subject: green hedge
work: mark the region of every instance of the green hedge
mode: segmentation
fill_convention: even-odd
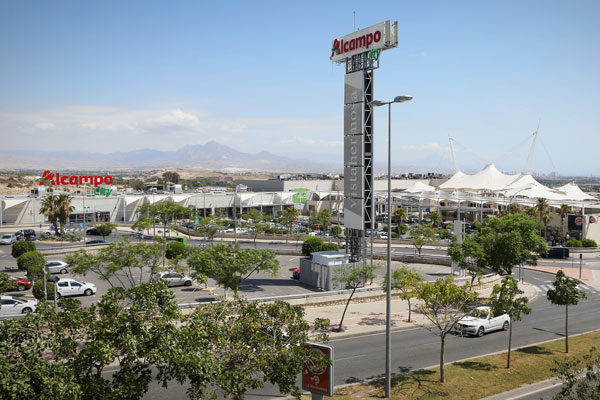
[[[31,241],[21,240],[12,244],[12,257],[17,258],[23,254],[28,252],[31,251],[36,251],[36,247],[35,243]]]
[[[571,239],[566,242],[566,247],[582,248],[589,247],[597,247],[597,243],[593,240],[591,239],[587,239],[579,240]]]

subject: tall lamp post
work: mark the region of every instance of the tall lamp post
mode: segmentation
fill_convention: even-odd
[[[387,231],[387,277],[386,300],[386,351],[385,382],[385,395],[388,399],[391,394],[391,224],[392,220],[391,209],[391,104],[404,102],[412,100],[412,96],[396,96],[392,101],[386,102],[375,100],[368,104],[373,107],[388,105],[388,183],[387,214],[388,218]]]

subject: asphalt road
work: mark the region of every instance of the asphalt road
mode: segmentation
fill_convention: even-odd
[[[353,383],[384,376],[385,345],[385,333],[376,333],[352,338],[332,339],[331,343],[335,349],[335,385]],[[438,365],[440,338],[424,328],[415,328],[408,330],[392,332],[392,362],[394,374],[401,374],[418,369]],[[564,308],[553,305],[547,301],[544,295],[540,295],[531,300],[532,313],[513,326],[513,348],[564,337]],[[453,335],[447,338],[445,360],[451,362],[495,352],[507,350],[508,332],[501,331],[488,334],[483,337],[465,337]],[[570,335],[600,329],[600,295],[594,291],[588,291],[588,299],[569,309],[569,328]],[[166,389],[153,384],[145,399],[161,399],[167,397],[174,399],[186,399],[185,386],[176,384]],[[262,390],[249,393],[248,399],[261,399],[280,396],[276,388],[269,386]],[[549,280],[551,275],[538,272],[531,272],[527,279],[530,283],[538,285]],[[541,398],[551,398],[553,391],[549,389],[548,393],[541,392],[532,397],[523,397],[530,400]],[[486,367],[464,361],[463,366],[465,369]],[[426,380],[422,386],[424,391],[428,390]],[[435,381],[436,376],[430,378]]]

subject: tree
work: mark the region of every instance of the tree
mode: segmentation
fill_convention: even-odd
[[[176,172],[167,171],[162,174],[163,179],[168,182],[170,182],[174,184],[178,184],[179,182],[180,175]]]
[[[563,384],[560,393],[554,396],[553,400],[579,400],[600,399],[600,385],[597,383],[600,382],[600,354],[595,347],[592,347],[589,352],[582,357],[582,359],[578,358],[559,360],[554,360],[555,366],[550,370],[559,376]]]
[[[129,186],[135,190],[140,191],[142,191],[144,188],[144,182],[138,179],[135,179],[128,182]]]
[[[541,253],[547,253],[546,241],[538,235],[540,224],[534,219],[522,214],[510,214],[499,218],[489,218],[484,221],[480,232],[476,233],[473,237],[482,247],[485,255],[485,265],[497,273],[511,275],[513,267],[522,263],[536,265]]]
[[[15,290],[15,286],[13,282],[10,278],[9,275],[3,272],[0,272],[0,293]]]
[[[85,275],[90,272],[96,273],[100,279],[108,282],[111,287],[131,287],[140,285],[148,281],[154,273],[158,271],[164,255],[164,248],[163,243],[130,243],[129,238],[125,238],[122,242],[113,243],[93,254],[83,249],[65,256],[65,261],[72,267],[71,272],[76,275]],[[145,274],[146,268],[150,268],[150,275]]]
[[[152,221],[149,217],[142,216],[132,225],[132,229],[138,232],[138,235],[141,236],[144,230],[148,230],[149,231],[152,226]]]
[[[31,251],[23,254],[17,258],[18,269],[22,271],[26,271],[28,279],[32,281],[39,278],[43,278],[44,274],[45,263],[45,259],[43,255],[39,252],[35,251]],[[47,274],[49,272],[46,270]]]
[[[527,207],[525,210],[525,214],[530,217],[536,217],[537,215],[537,209],[534,207]]]
[[[441,341],[440,354],[440,382],[445,382],[444,366],[445,340],[448,333],[452,330],[456,323],[468,313],[468,309],[477,301],[477,293],[472,291],[468,285],[460,286],[456,285],[452,276],[448,276],[443,279],[441,278],[433,283],[425,282],[418,286],[417,293],[417,297],[423,301],[422,305],[417,306],[417,310],[424,314],[431,323],[430,331],[439,336]]]
[[[192,252],[188,260],[188,266],[196,271],[194,276],[198,281],[197,277],[216,276],[217,284],[226,290],[230,289],[234,291],[234,296],[237,297],[240,284],[252,274],[256,272],[269,272],[273,275],[277,275],[279,264],[274,253],[268,250],[242,249],[236,244],[215,244],[197,252]]]
[[[103,239],[104,240],[106,236],[110,235],[117,227],[117,225],[113,223],[107,222],[96,227],[97,231],[102,235]]]
[[[430,212],[428,216],[431,221],[433,227],[437,227],[441,221],[442,219],[442,217],[436,212]]]
[[[340,237],[341,237],[343,233],[343,228],[338,225],[334,225],[333,227],[332,225],[331,232],[332,236],[334,236],[338,241],[339,244]]]
[[[448,248],[448,254],[452,261],[456,262],[460,268],[468,272],[471,276],[470,286],[472,287],[475,279],[481,277],[487,265],[486,262],[486,255],[482,246],[476,239],[476,238],[468,236],[464,237],[462,243],[457,241],[455,235],[452,241]]]
[[[561,220],[561,231],[564,232],[564,220],[568,215],[568,214],[572,212],[571,208],[567,205],[565,204],[561,204],[559,209],[559,213]]]
[[[516,297],[524,293],[524,292],[518,288],[518,281],[508,274],[502,278],[501,285],[494,285],[491,296],[492,308],[495,317],[506,313],[509,317],[509,335],[507,361],[507,368],[510,368],[511,352],[512,330],[513,321],[521,321],[521,314],[531,314],[531,308],[527,307],[528,298],[524,297]]]
[[[165,255],[167,259],[174,259],[178,257],[182,257],[186,255],[188,249],[186,245],[183,243],[178,241],[174,241],[167,244],[166,248],[166,252]]]
[[[159,203],[149,206],[148,211],[149,215],[155,218],[159,222],[163,224],[163,238],[166,234],[167,225],[171,222],[176,223],[177,220],[182,219],[189,217],[189,209],[180,205],[174,201],[166,200]]]
[[[411,244],[418,250],[419,257],[421,254],[421,250],[424,245],[429,245],[434,243],[435,237],[435,231],[431,227],[423,225],[414,224],[411,228],[410,240]]]
[[[328,227],[331,222],[332,218],[332,214],[331,211],[327,210],[322,210],[318,213],[317,218],[317,220],[320,226],[321,226],[321,230],[322,232],[326,232]]]
[[[263,223],[264,219],[261,212],[255,209],[251,209],[247,215],[248,221],[252,221],[249,225],[253,232],[253,241],[256,249],[256,244],[257,236],[265,231],[265,227]]]
[[[309,257],[315,252],[321,251],[321,249],[324,243],[323,239],[316,237],[307,237],[309,238],[305,239],[302,245],[302,254],[305,256]]]
[[[12,257],[17,258],[21,255],[27,252],[32,251],[36,251],[36,246],[34,242],[25,240],[20,240],[18,241],[13,243],[11,251]]]
[[[423,278],[413,269],[409,269],[403,265],[400,269],[396,269],[392,272],[391,289],[400,291],[400,297],[408,302],[408,307],[409,313],[407,322],[411,322],[411,299],[417,295],[416,290],[423,280]],[[383,289],[387,292],[387,273],[384,278]]]
[[[396,219],[397,223],[401,224],[403,220],[404,216],[405,218],[407,214],[405,210],[401,208],[399,208],[395,210],[393,215],[397,218]]]
[[[46,216],[48,220],[54,227],[54,231],[59,235],[59,219],[60,213],[57,195],[50,194],[43,198],[40,206],[39,213]]]
[[[341,266],[336,270],[336,274],[333,280],[345,289],[353,289],[346,303],[337,331],[342,333],[343,329],[343,321],[350,302],[357,288],[364,285],[367,282],[375,278],[375,274],[374,272],[375,266],[367,264],[363,265],[361,264],[357,265],[353,264],[346,264]]]
[[[58,195],[56,200],[56,204],[58,211],[58,220],[60,224],[61,228],[60,234],[65,234],[65,227],[67,219],[71,213],[75,210],[75,207],[71,205],[71,196],[67,194],[62,194],[62,193]],[[59,234],[59,232],[56,233]]]
[[[282,217],[282,223],[288,227],[288,228],[286,236],[286,243],[288,242],[289,234],[292,232],[294,223],[297,221],[299,214],[299,210],[296,208],[292,206],[293,207],[288,207],[283,210]]]
[[[580,282],[575,279],[567,277],[561,269],[556,274],[556,279],[553,284],[555,288],[547,292],[547,298],[552,304],[565,306],[565,352],[569,353],[568,344],[568,309],[569,305],[576,306],[581,298],[585,300],[586,296],[585,292],[577,288],[577,286]]]

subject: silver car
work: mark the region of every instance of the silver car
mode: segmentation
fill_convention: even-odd
[[[50,261],[47,261],[46,264],[45,264],[51,274],[57,273],[64,274],[68,273],[68,271],[69,265],[65,262],[63,261],[54,260]]]
[[[193,282],[191,277],[186,276],[175,272],[158,272],[153,277],[154,280],[162,279],[167,281],[167,287],[176,286],[191,286]]]
[[[0,238],[0,244],[7,244],[9,245],[17,241],[16,235],[14,234],[3,234]]]
[[[29,300],[18,298],[11,296],[0,296],[1,306],[0,311],[0,315],[4,316],[8,315],[17,314],[24,314],[36,311],[37,304],[37,300]]]

